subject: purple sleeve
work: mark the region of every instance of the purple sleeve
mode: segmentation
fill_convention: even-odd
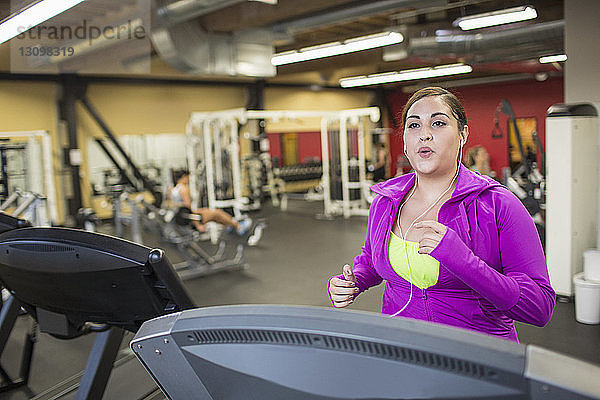
[[[355,257],[353,265],[353,271],[357,280],[357,286],[359,289],[359,293],[367,290],[371,287],[379,285],[383,280],[380,275],[376,271],[372,263],[371,242],[371,237],[372,227],[378,224],[374,224],[374,220],[375,211],[382,199],[382,196],[377,196],[372,203],[369,210],[369,214],[367,226],[366,239],[359,255]]]
[[[373,211],[377,206],[381,198],[378,196],[372,203],[370,208],[367,228],[366,239],[359,255],[355,257],[353,265],[353,272],[357,279],[356,286],[359,290],[355,297],[362,292],[367,290],[371,287],[379,285],[383,280],[376,271],[372,263],[370,236],[370,230],[372,225]],[[328,281],[328,286],[330,280],[335,277],[345,280],[343,274],[330,277]]]
[[[383,280],[376,271],[372,264],[370,240],[369,239],[369,235],[367,232],[367,238],[360,254],[354,258],[353,271],[357,281],[356,285],[359,289],[359,293],[367,290],[371,287],[379,285]]]
[[[491,267],[473,253],[456,232],[449,228],[437,247],[430,254],[452,273],[509,317],[513,319],[538,326],[545,326],[551,318],[555,303],[555,293],[550,285],[545,257],[534,222],[521,202],[511,194],[503,197],[496,217],[499,234],[499,248],[502,265],[500,272]]]

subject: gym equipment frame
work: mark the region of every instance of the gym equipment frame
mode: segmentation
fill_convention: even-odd
[[[161,239],[174,246],[184,261],[174,264],[173,267],[181,279],[185,280],[225,271],[242,270],[248,267],[244,253],[244,245],[240,243],[231,245],[236,247],[233,253],[228,247],[228,240],[219,237],[218,245],[210,245],[216,248],[212,254],[199,244],[197,238],[191,228],[187,227],[187,222],[193,220],[196,216],[187,212],[183,207],[176,211],[159,208],[139,198],[129,206],[135,211],[135,218],[143,217],[147,221],[151,223],[160,231]],[[135,233],[141,229],[141,221],[132,221],[132,236],[141,238],[141,233]],[[138,210],[138,206],[144,209]],[[186,221],[185,225],[182,220]]]
[[[199,200],[198,183],[205,182],[209,208],[220,208],[233,207],[236,217],[250,201],[242,195],[241,164],[239,154],[239,127],[251,120],[272,121],[286,119],[319,118],[321,129],[322,176],[324,215],[330,217],[342,214],[346,219],[352,215],[368,215],[369,184],[366,180],[365,151],[365,123],[379,121],[380,113],[378,107],[371,107],[334,111],[306,111],[276,110],[270,111],[248,110],[243,108],[213,112],[193,112],[186,128],[188,139],[188,163],[190,174],[190,184],[193,206],[196,208]],[[232,179],[232,197],[227,200],[217,200],[214,186],[222,184],[224,176],[222,155],[223,143],[229,151]],[[351,181],[350,174],[351,161],[348,150],[350,127],[356,127],[358,142],[358,181]],[[332,156],[340,160],[341,200],[333,199],[331,195],[331,185],[330,174],[332,170],[330,148]],[[354,189],[360,190],[360,197],[352,201],[350,192]],[[272,197],[276,188],[273,182],[269,182]],[[203,164],[204,170],[198,167]],[[333,129],[337,125],[340,130]]]
[[[26,142],[27,160],[27,177],[28,188],[21,188],[39,194],[43,194],[46,199],[47,216],[49,220],[39,224],[48,226],[53,222],[58,222],[58,215],[57,196],[54,178],[52,159],[52,146],[49,133],[40,129],[35,131],[26,131],[0,132],[0,138],[15,139],[20,142]]]

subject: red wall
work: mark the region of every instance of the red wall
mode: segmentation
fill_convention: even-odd
[[[503,134],[503,138],[492,138],[492,132],[494,125],[495,112],[502,99],[507,99],[511,104],[516,117],[536,117],[538,133],[543,145],[545,145],[545,118],[547,109],[554,104],[564,102],[563,85],[562,77],[541,82],[533,81],[493,84],[463,87],[450,89],[461,101],[466,111],[470,134],[463,155],[466,154],[467,149],[476,145],[481,145],[486,148],[490,156],[490,166],[500,178],[502,168],[508,166],[508,117],[500,112],[498,118],[500,127]],[[399,126],[401,117],[401,109],[412,93],[404,94],[400,88],[388,96],[388,100]],[[403,153],[402,130],[400,126],[390,138],[390,148],[392,159],[392,173],[395,174],[397,157]]]
[[[299,163],[303,163],[307,161],[307,159],[316,159],[321,160],[322,157],[321,152],[321,140],[320,131],[318,132],[297,132],[297,139],[298,159]],[[270,146],[270,153],[271,157],[278,157],[281,166],[282,158],[282,142],[281,138],[282,134],[278,133],[268,133],[267,136]]]
[[[276,157],[279,161],[279,166],[282,166],[282,156],[281,139],[281,135],[277,133],[267,133],[267,137],[269,141],[270,151],[269,150],[271,157],[272,158]]]
[[[298,159],[299,163],[305,163],[309,158],[315,159],[322,160],[321,147],[321,132],[304,132],[298,134]]]

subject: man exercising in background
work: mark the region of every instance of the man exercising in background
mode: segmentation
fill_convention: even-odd
[[[185,170],[179,170],[174,173],[175,186],[170,188],[168,192],[168,199],[170,207],[184,207],[189,209],[191,213],[201,217],[201,221],[196,220],[192,220],[193,225],[198,231],[202,232],[206,231],[205,223],[210,222],[216,222],[225,226],[230,226],[236,231],[238,235],[243,235],[249,230],[252,225],[252,221],[249,217],[237,222],[231,215],[220,209],[199,208],[192,210],[191,199],[189,185],[189,172]]]

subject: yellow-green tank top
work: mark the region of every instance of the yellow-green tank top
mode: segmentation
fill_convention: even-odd
[[[404,240],[391,231],[389,242],[388,255],[390,264],[394,270],[398,275],[421,289],[425,289],[436,284],[439,276],[439,262],[428,254],[418,254],[418,243]],[[410,277],[407,262],[405,248],[405,241],[410,265]]]

